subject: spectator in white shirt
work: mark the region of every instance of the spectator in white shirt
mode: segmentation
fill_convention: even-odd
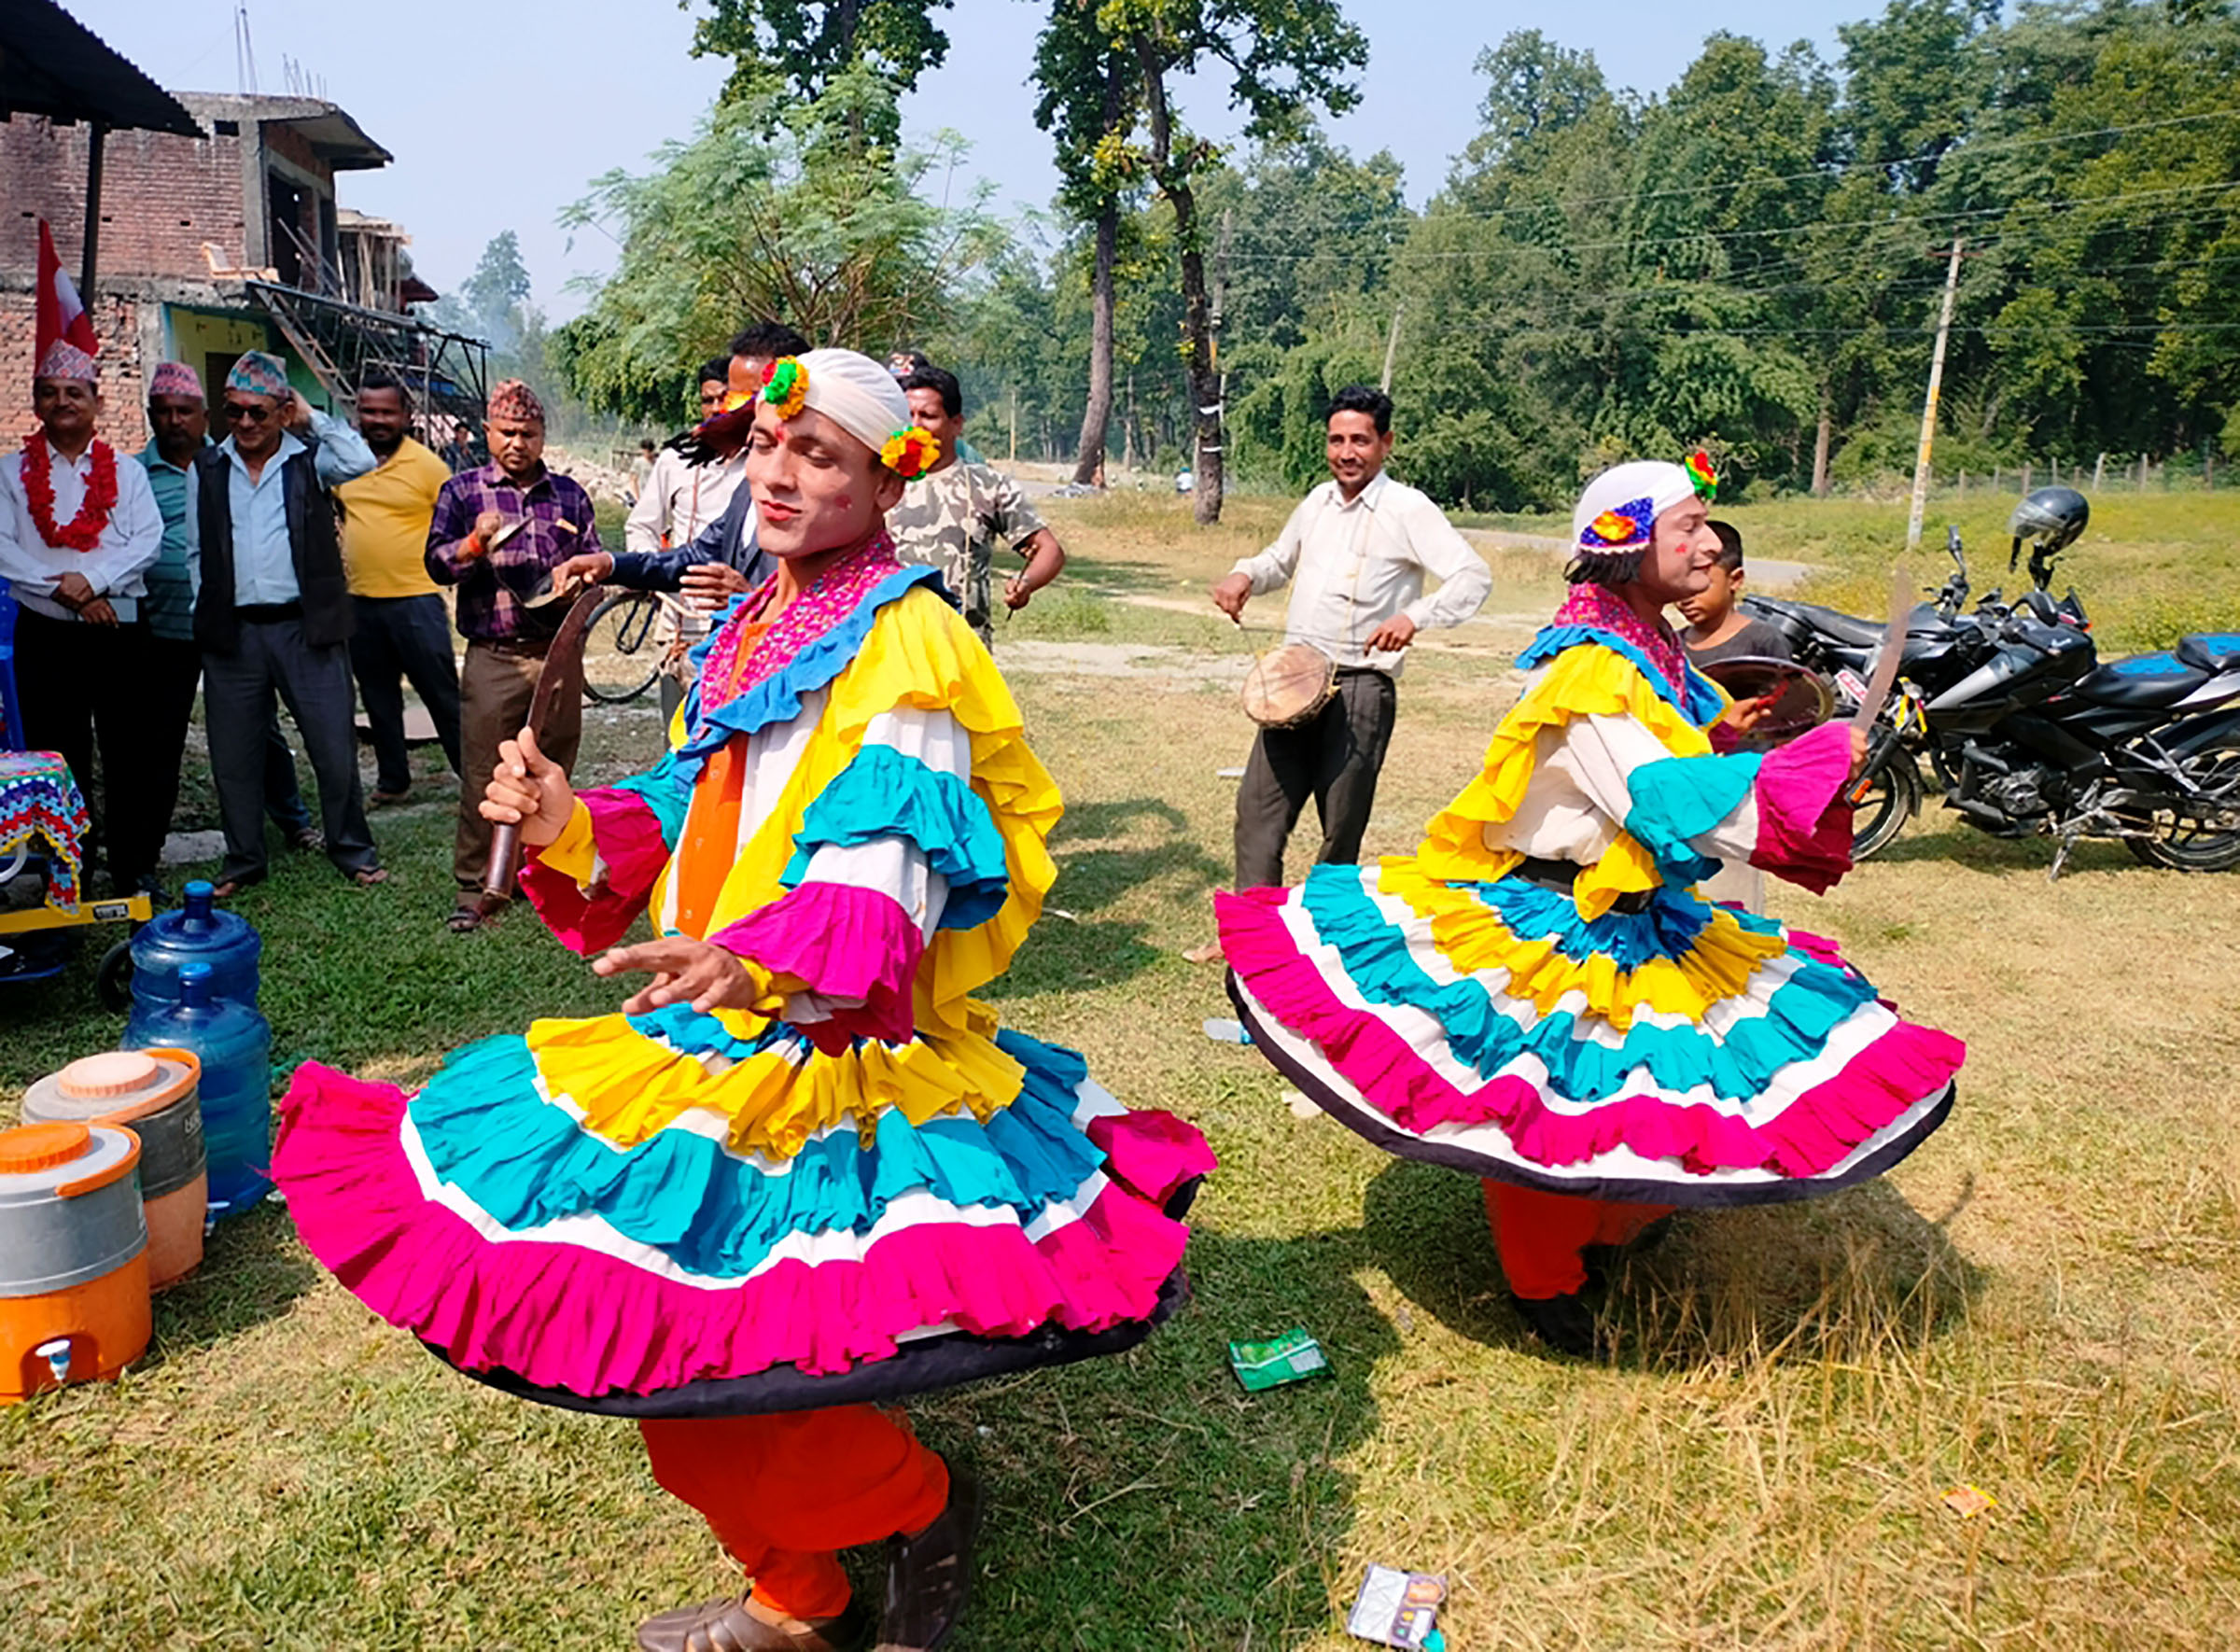
[[[1274,546],[1239,563],[1211,592],[1216,608],[1239,620],[1249,598],[1295,584],[1288,609],[1287,641],[1309,643],[1336,662],[1336,693],[1313,718],[1295,727],[1260,732],[1239,791],[1235,834],[1237,889],[1281,885],[1285,842],[1310,795],[1323,830],[1319,862],[1356,861],[1396,713],[1395,683],[1407,647],[1421,627],[1456,625],[1477,611],[1491,589],[1489,567],[1424,494],[1382,474],[1393,446],[1391,399],[1379,390],[1355,385],[1337,393],[1326,417],[1326,456],[1333,479],[1311,491],[1292,514]],[[1426,573],[1443,581],[1435,594],[1424,595]]]
[[[644,558],[688,546],[721,517],[743,481],[747,455],[744,449],[723,461],[695,466],[673,449],[664,448],[656,455],[624,525],[624,553]],[[702,422],[721,413],[728,391],[729,356],[708,359],[698,369],[697,398]],[[712,616],[695,608],[680,621],[665,608],[654,638],[664,650],[681,634],[688,646],[705,637],[712,626]],[[665,671],[658,682],[665,727],[683,697],[683,681]]]
[[[147,570],[161,554],[163,523],[144,468],[121,459],[95,432],[102,407],[93,357],[65,341],[58,341],[43,355],[33,383],[33,407],[39,425],[20,452],[0,459],[0,568],[21,607],[14,648],[25,745],[63,755],[91,810],[95,805],[91,763],[98,745],[105,794],[96,816],[112,886],[128,893],[154,879],[166,826],[147,749],[149,727],[140,698],[148,665],[147,627],[138,609]]]

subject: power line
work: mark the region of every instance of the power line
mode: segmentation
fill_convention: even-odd
[[[1718,182],[1585,197],[1567,197],[1559,204],[1564,208],[1607,204],[1631,203],[1642,200],[1711,193],[1841,175],[1858,171],[1885,172],[1907,166],[1934,162],[1940,165],[2004,150],[2044,147],[2207,121],[2240,119],[2240,108],[2229,108],[2064,133],[2051,133],[2009,139],[1962,140],[1940,151],[1925,150],[1885,159],[1834,162],[1794,173],[1760,176],[1749,175]],[[1481,215],[1458,211],[1445,216],[1491,221],[1508,216],[1547,210],[1546,203],[1528,207],[1494,208]]]
[[[2219,191],[2240,190],[2240,181],[2226,179],[2205,183],[2042,202],[2020,201],[1982,207],[1918,215],[1891,214],[1870,217],[1815,220],[1810,223],[1747,230],[1645,232],[1601,242],[1511,243],[1573,254],[1628,248],[1662,241],[1678,247],[1704,242],[1743,242],[1854,229],[1910,231],[1970,223],[1983,218],[2121,205],[2128,203]],[[1415,249],[1403,244],[1391,254],[1397,260],[1439,261],[1483,257],[1485,245],[1440,253]],[[1238,261],[1285,263],[1325,258],[1326,248],[1309,252],[1263,252],[1231,253]],[[1433,212],[1414,220],[1425,225],[1457,221],[1449,216]]]

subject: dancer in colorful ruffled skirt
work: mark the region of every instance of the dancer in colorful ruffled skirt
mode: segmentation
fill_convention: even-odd
[[[1216,901],[1234,996],[1257,1048],[1323,1109],[1386,1150],[1481,1175],[1497,1247],[1520,1312],[1547,1342],[1571,1352],[1591,1351],[1598,1328],[1581,1299],[1588,1247],[1622,1243],[1674,1207],[1718,1207],[1819,1197],[1879,1175],[1914,1149],[1946,1116],[1964,1048],[1945,1033],[1901,1020],[1828,942],[1701,899],[1695,886],[1730,859],[1823,891],[1849,868],[1850,811],[1843,799],[1863,745],[1847,724],[1826,724],[1764,756],[1725,749],[1759,709],[1735,706],[1689,665],[1661,610],[1700,587],[1719,543],[1704,525],[1712,472],[1700,454],[1687,466],[1631,462],[1596,478],[1576,508],[1571,595],[1524,653],[1525,691],[1495,732],[1479,776],[1432,824],[1419,851],[1366,868],[1318,866],[1301,889],[1244,890]]]
[[[1166,1113],[1127,1111],[1090,1079],[1079,1056],[1004,1029],[973,995],[1007,968],[1056,875],[1045,844],[1061,804],[989,659],[926,568],[903,568],[880,524],[924,455],[888,371],[854,353],[824,350],[777,363],[756,414],[749,472],[763,543],[782,570],[736,606],[708,643],[665,760],[648,775],[578,794],[526,732],[506,746],[483,809],[534,847],[522,887],[558,937],[582,953],[613,947],[639,912],[651,913],[656,940],[605,952],[595,970],[654,975],[615,1015],[547,1021],[461,1049],[416,1096],[307,1067],[290,1089],[274,1169],[310,1249],[370,1306],[461,1369],[533,1399],[638,1418],[658,1481],[701,1511],[752,1582],[749,1591],[649,1620],[637,1640],[654,1652],[857,1647],[872,1632],[833,1551],[889,1541],[882,1647],[931,1647],[946,1636],[969,1583],[974,1490],[875,1400],[1130,1347],[1181,1298],[1184,1204],[1212,1159],[1196,1130]]]

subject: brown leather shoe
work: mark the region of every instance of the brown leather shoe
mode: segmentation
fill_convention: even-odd
[[[742,1600],[735,1597],[664,1612],[639,1625],[637,1640],[641,1652],[861,1652],[872,1628],[867,1616],[854,1601],[836,1617],[808,1621],[805,1629],[792,1632],[765,1622],[748,1611]]]
[[[892,1538],[877,1652],[933,1652],[947,1640],[967,1603],[972,1583],[973,1544],[983,1511],[981,1490],[975,1478],[951,1464],[949,1502],[939,1516],[916,1538]]]

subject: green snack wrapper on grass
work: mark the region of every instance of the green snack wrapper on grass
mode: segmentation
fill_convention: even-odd
[[[1239,1381],[1247,1391],[1255,1392],[1299,1380],[1333,1375],[1330,1365],[1315,1338],[1302,1327],[1295,1327],[1277,1337],[1263,1341],[1229,1343],[1229,1360]]]

